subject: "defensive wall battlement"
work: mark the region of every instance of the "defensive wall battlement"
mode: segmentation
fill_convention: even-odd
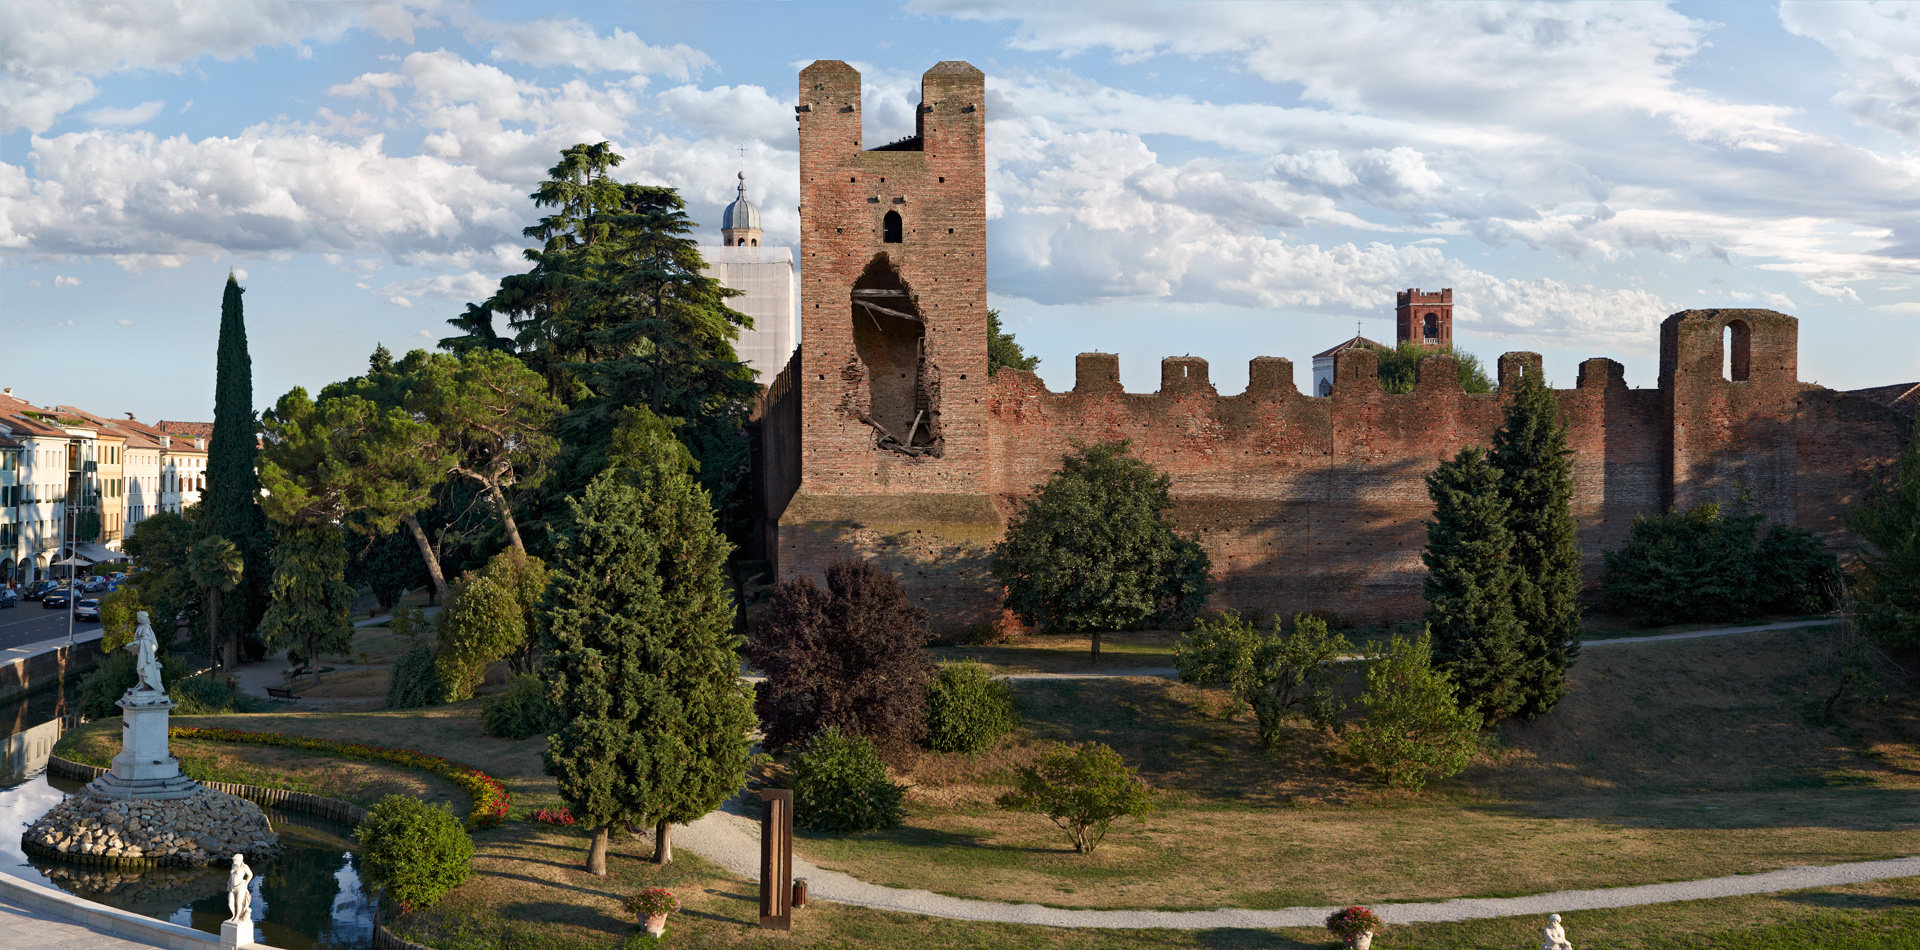
[[[1427,357],[1410,394],[1382,392],[1371,349],[1339,351],[1332,394],[1314,398],[1298,391],[1289,359],[1255,357],[1244,393],[1219,396],[1204,359],[1163,359],[1158,393],[1123,392],[1117,355],[1082,353],[1072,390],[1052,393],[1031,372],[986,370],[984,76],[965,63],[940,63],[925,75],[917,136],[878,149],[860,150],[859,74],[842,62],[822,61],[802,71],[799,107],[803,246],[802,343],[762,411],[757,450],[765,548],[779,576],[815,575],[837,557],[868,556],[897,573],[946,627],[992,617],[1002,592],[987,570],[988,551],[1017,505],[1049,477],[1075,442],[1127,439],[1137,454],[1171,475],[1174,523],[1199,537],[1214,562],[1215,605],[1282,611],[1325,609],[1362,621],[1418,615],[1428,501],[1423,477],[1465,445],[1487,444],[1502,418],[1502,395],[1463,392],[1451,356]],[[1842,511],[1897,456],[1910,431],[1907,419],[1883,405],[1797,380],[1797,319],[1770,310],[1724,309],[1675,313],[1661,325],[1659,387],[1629,389],[1621,364],[1603,357],[1584,361],[1573,389],[1556,390],[1574,454],[1578,538],[1590,580],[1596,578],[1602,550],[1620,545],[1635,517],[1750,492],[1770,518],[1816,530],[1845,550]],[[1515,352],[1496,361],[1501,389],[1542,368],[1538,354]]]

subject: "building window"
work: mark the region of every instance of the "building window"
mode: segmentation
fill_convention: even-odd
[[[883,220],[883,243],[903,243],[903,223],[900,214],[896,211],[888,211]]]
[[[1429,312],[1424,317],[1423,337],[1428,342],[1437,342],[1439,337],[1438,318],[1436,313]]]

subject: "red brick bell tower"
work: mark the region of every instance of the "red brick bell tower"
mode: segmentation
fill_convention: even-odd
[[[1397,342],[1415,341],[1428,346],[1451,348],[1452,288],[1446,288],[1436,293],[1430,293],[1414,288],[1398,293],[1396,314],[1397,328]]]

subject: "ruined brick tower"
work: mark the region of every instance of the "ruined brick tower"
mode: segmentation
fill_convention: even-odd
[[[914,136],[876,149],[862,149],[861,75],[842,61],[817,61],[800,73],[799,120],[802,262],[802,341],[796,366],[801,440],[797,492],[779,520],[781,570],[805,570],[849,553],[866,532],[927,529],[931,505],[943,526],[962,536],[991,536],[999,529],[988,494],[985,246],[985,81],[983,72],[964,62],[940,62],[924,74]]]
[[[1396,318],[1397,342],[1416,341],[1428,346],[1450,348],[1452,344],[1451,330],[1453,302],[1451,287],[1432,294],[1413,288],[1397,294]]]

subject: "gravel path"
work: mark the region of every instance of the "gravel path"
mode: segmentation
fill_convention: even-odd
[[[843,873],[823,870],[796,855],[792,875],[809,880],[809,898],[886,910],[954,919],[1064,927],[1127,929],[1157,928],[1178,929],[1320,927],[1334,907],[1294,907],[1274,910],[1220,909],[1203,911],[1071,910],[1032,904],[974,900],[866,883]],[[1817,867],[1797,867],[1766,873],[1607,889],[1562,891],[1517,898],[1469,898],[1436,902],[1386,904],[1373,907],[1389,925],[1545,914],[1779,892],[1920,875],[1920,856]],[[759,881],[759,823],[739,813],[745,807],[738,799],[726,808],[675,830],[676,844],[715,862],[746,881]]]

